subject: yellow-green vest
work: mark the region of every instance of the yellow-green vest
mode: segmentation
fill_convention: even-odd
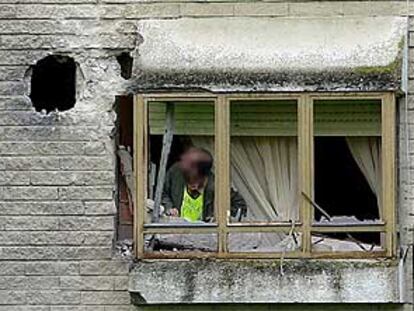
[[[186,187],[185,186],[184,191],[183,198],[181,208],[181,217],[188,221],[193,222],[202,220],[203,212],[204,196],[204,192],[200,192],[202,193],[196,198],[192,198],[188,192]]]

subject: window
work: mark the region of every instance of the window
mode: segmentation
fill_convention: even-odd
[[[328,94],[194,94],[151,94],[137,95],[135,102],[135,149],[134,164],[137,183],[134,219],[135,249],[138,258],[180,258],[203,257],[234,258],[360,258],[393,256],[395,252],[395,101],[393,93]]]

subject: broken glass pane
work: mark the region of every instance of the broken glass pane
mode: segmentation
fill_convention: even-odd
[[[230,222],[256,223],[285,222],[297,221],[299,217],[298,183],[298,153],[297,120],[298,116],[296,100],[239,100],[231,102],[231,138],[230,149],[231,183]]]
[[[213,149],[214,141],[214,102],[149,102],[148,107],[149,139],[148,144],[148,157],[149,161],[148,178],[148,185],[145,224],[157,223],[177,225],[178,220],[182,226],[214,222],[215,217],[214,202],[215,185],[214,180],[214,162],[215,158]],[[203,143],[208,140],[208,144]]]

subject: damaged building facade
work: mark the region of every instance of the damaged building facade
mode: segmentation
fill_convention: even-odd
[[[111,0],[0,0],[0,311],[213,310],[344,310],[413,310],[413,151],[413,26],[414,4],[409,1],[208,1],[186,0],[169,1]],[[189,192],[189,183],[176,172],[197,155],[197,171],[203,178],[196,196]]]

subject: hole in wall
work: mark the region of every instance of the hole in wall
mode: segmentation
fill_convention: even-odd
[[[125,79],[130,79],[132,75],[133,59],[128,52],[124,52],[122,53],[116,57],[119,64],[121,68],[121,76]]]
[[[133,235],[133,204],[130,190],[128,187],[124,168],[118,155],[117,172],[117,196],[116,201],[118,209],[117,226],[117,236],[119,241],[131,240]],[[129,152],[132,158],[133,154],[133,96],[116,96],[115,110],[117,114],[116,131],[117,134],[115,138],[117,149],[123,148]]]
[[[131,194],[131,190],[128,185],[126,176],[125,168],[118,153],[117,170],[117,186],[116,201],[118,213],[117,214],[117,235],[118,245],[123,256],[128,253],[130,246],[129,242],[132,241],[133,233],[133,204]],[[129,95],[125,95],[116,97],[114,109],[117,115],[115,140],[117,151],[122,148],[130,153],[132,160],[133,150],[133,96]],[[132,75],[133,59],[128,52],[123,52],[116,57],[119,64],[122,78],[126,79],[130,79]]]
[[[38,111],[46,110],[48,113],[55,110],[62,111],[68,110],[74,107],[76,100],[76,76],[77,66],[73,58],[67,56],[57,55],[52,55],[44,58],[37,62],[32,68],[30,86],[30,97],[34,107]]]

